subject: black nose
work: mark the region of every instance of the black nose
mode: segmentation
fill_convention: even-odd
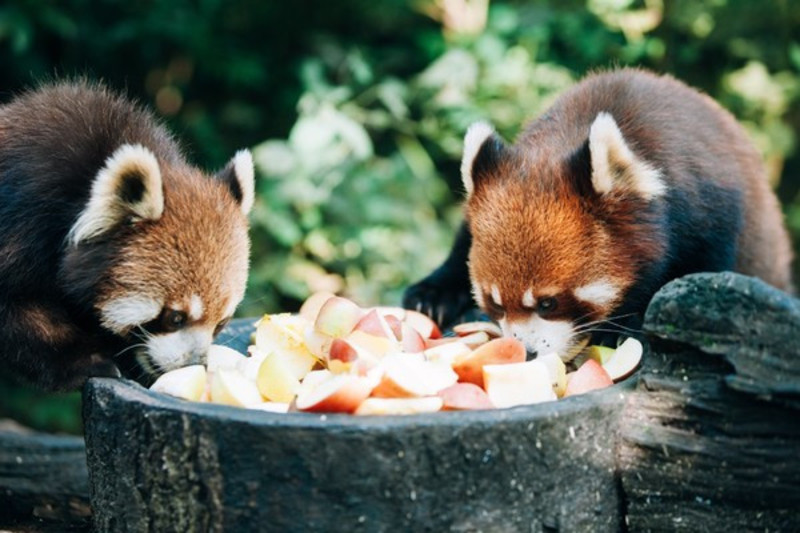
[[[526,354],[526,360],[530,361],[531,360],[536,359],[538,355],[538,351],[527,351]]]

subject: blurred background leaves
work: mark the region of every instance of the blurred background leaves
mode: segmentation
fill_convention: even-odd
[[[800,4],[791,0],[534,0],[361,0],[269,2],[254,0],[134,0],[8,0],[0,6],[0,100],[7,101],[18,91],[45,79],[83,74],[102,79],[153,108],[184,143],[191,160],[208,169],[220,168],[240,147],[253,147],[258,174],[258,196],[252,217],[253,255],[249,291],[239,311],[242,316],[295,308],[311,291],[328,290],[345,293],[363,304],[397,304],[404,287],[429,272],[445,257],[459,219],[460,179],[458,171],[462,135],[472,121],[488,119],[510,140],[558,94],[589,71],[628,64],[672,74],[712,95],[741,120],[761,150],[796,241],[800,238],[800,158],[796,137],[800,127]],[[0,401],[0,416],[10,413],[35,426],[76,431],[80,421],[65,414],[56,423],[51,412],[26,408],[23,392]]]

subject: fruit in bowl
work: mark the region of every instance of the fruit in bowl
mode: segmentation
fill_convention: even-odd
[[[629,376],[639,365],[643,350],[640,341],[628,338],[616,349],[591,345],[583,351],[576,369],[570,373],[559,355],[553,352],[527,362],[525,347],[516,339],[503,337],[498,325],[488,322],[467,322],[453,327],[454,336],[444,337],[434,321],[419,312],[393,307],[363,308],[351,300],[328,293],[317,293],[308,298],[298,314],[267,314],[259,320],[247,356],[215,344],[208,353],[207,367],[196,365],[166,373],[153,384],[152,390],[192,401],[207,401],[274,412],[350,413],[360,415],[429,413],[444,410],[481,410],[547,402],[606,387]]]

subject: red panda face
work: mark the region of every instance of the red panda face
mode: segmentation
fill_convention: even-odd
[[[657,174],[645,175],[617,157],[623,147],[607,143],[604,137],[595,136],[595,146],[584,145],[583,164],[563,155],[564,151],[540,146],[506,146],[487,125],[480,124],[470,129],[466,136],[462,174],[467,192],[466,215],[472,239],[469,258],[469,271],[476,303],[503,328],[504,335],[521,339],[530,354],[558,353],[563,359],[570,359],[586,344],[593,326],[610,317],[636,279],[636,269],[651,251],[626,241],[633,217],[630,212],[646,204],[645,194],[661,194]],[[621,172],[624,183],[619,185],[608,169]],[[612,119],[614,132],[599,131],[608,137],[621,138]],[[595,151],[606,160],[604,166],[597,161]],[[605,115],[597,121],[606,128]],[[639,176],[643,181],[641,191],[637,189]],[[592,175],[592,168],[606,169]],[[652,170],[638,162],[646,171]]]
[[[106,215],[117,210],[128,213],[121,224],[92,218],[91,209],[95,194],[73,231],[80,247],[83,227],[96,227],[100,235],[109,235],[114,242],[115,254],[97,289],[94,305],[104,328],[128,341],[141,367],[152,376],[189,364],[202,363],[214,336],[231,317],[244,294],[248,271],[249,245],[246,211],[252,204],[252,161],[248,153],[240,153],[220,177],[207,176],[190,167],[174,167],[138,153],[120,168],[115,168],[112,158],[107,165],[108,173],[118,177],[118,188],[110,187],[105,204],[98,212]],[[156,204],[145,209],[114,205],[117,200],[151,202],[156,197]],[[144,180],[135,182],[136,178],[149,177],[154,185]],[[148,216],[129,216],[137,211]],[[85,226],[79,224],[84,219],[92,221]],[[235,180],[233,189],[228,180]]]
[[[578,196],[561,192],[536,191],[534,195],[519,182],[511,182],[481,191],[471,198],[467,208],[472,238],[469,265],[475,300],[486,313],[500,324],[506,336],[513,336],[522,341],[530,354],[558,353],[565,359],[575,354],[583,345],[586,335],[581,334],[590,324],[606,317],[621,298],[627,285],[625,273],[615,269],[605,270],[609,260],[604,251],[610,241],[602,226],[581,205]]]

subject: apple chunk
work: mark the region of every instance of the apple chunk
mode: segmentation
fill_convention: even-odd
[[[443,403],[441,398],[434,396],[427,397],[407,398],[368,398],[362,402],[354,414],[359,415],[404,415],[435,412],[441,410]]]
[[[437,324],[428,316],[416,311],[411,310],[407,310],[405,314],[404,321],[411,326],[425,339],[436,339],[441,337],[441,332]]]
[[[239,371],[221,369],[213,374],[211,381],[210,396],[212,402],[239,407],[248,407],[265,402],[254,382],[246,378]]]
[[[359,406],[370,394],[375,384],[374,380],[364,377],[346,374],[337,374],[306,390],[301,390],[295,401],[296,408],[301,411],[314,412],[353,413]]]
[[[312,324],[316,319],[322,306],[331,298],[335,296],[332,292],[322,291],[311,295],[305,300],[300,309],[298,314]]]
[[[469,410],[490,409],[495,408],[486,392],[480,387],[471,383],[457,383],[438,392],[438,396],[443,400],[443,410]]]
[[[607,387],[614,383],[608,374],[599,363],[592,359],[589,359],[576,371],[570,375],[565,389],[564,397],[575,395]]]
[[[205,367],[201,365],[192,365],[173,370],[162,375],[153,383],[150,389],[156,392],[162,393],[192,401],[199,401],[205,392],[207,380],[207,373]]]
[[[207,352],[207,371],[212,373],[219,369],[228,369],[237,368],[246,357],[237,351],[229,347],[221,345],[211,345]]]
[[[632,374],[639,364],[641,360],[643,352],[643,347],[640,341],[632,337],[625,340],[610,356],[602,365],[611,379],[615,382],[619,381]]]
[[[453,364],[453,369],[458,375],[459,381],[472,383],[484,388],[483,366],[488,365],[519,363],[526,361],[526,351],[524,345],[515,338],[499,338],[487,342],[465,356],[456,358]]]
[[[566,388],[566,367],[563,361],[557,353],[551,353],[538,357],[536,360],[544,364],[547,368],[550,375],[553,388],[554,391],[559,398],[564,395]]]
[[[380,397],[417,397],[434,395],[439,391],[456,383],[458,377],[448,364],[437,362],[426,361],[421,354],[401,354],[388,355],[381,363],[383,370],[380,382],[373,392],[373,396]]]
[[[364,315],[364,311],[356,304],[350,300],[346,298],[336,296],[327,300],[321,307],[315,322],[314,326],[317,331],[331,337],[344,337],[352,331]]]
[[[534,360],[525,362],[495,365],[487,365],[483,367],[483,377],[487,394],[492,403],[496,407],[502,408],[543,402],[557,399],[552,386],[550,374],[546,366],[540,361]]]
[[[262,361],[257,374],[256,385],[260,394],[270,401],[288,403],[292,401],[300,388],[300,381],[291,366],[291,365],[281,353],[274,352],[267,355]]]
[[[467,322],[456,325],[451,329],[459,336],[465,336],[479,332],[486,332],[490,338],[498,338],[502,336],[502,329],[496,324],[491,322],[481,321],[475,321],[473,322]]]

